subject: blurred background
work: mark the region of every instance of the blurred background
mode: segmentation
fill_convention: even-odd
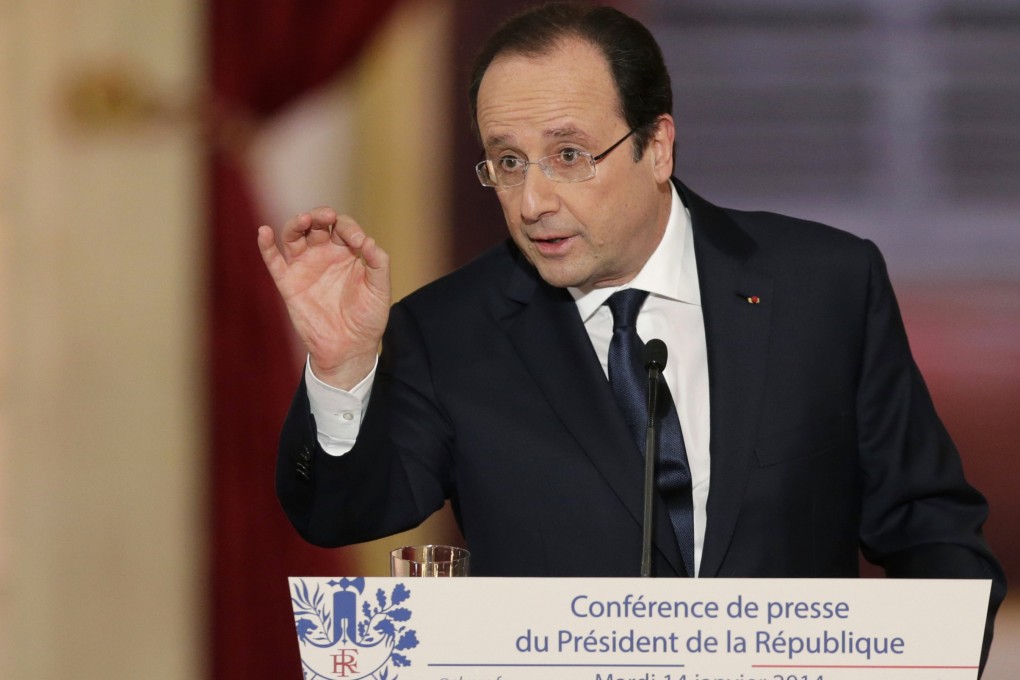
[[[301,544],[272,495],[276,435],[303,362],[255,245],[256,227],[324,203],[357,216],[392,255],[398,297],[466,260],[505,234],[494,197],[472,177],[479,150],[469,131],[464,95],[467,64],[483,35],[506,14],[532,3],[521,0],[93,0],[0,0],[0,529],[0,678],[290,679],[300,673],[285,581],[287,575],[386,574],[385,550],[406,542],[459,540],[446,514],[407,536],[333,552]],[[874,240],[887,256],[916,357],[972,480],[992,501],[987,535],[1015,583],[1020,572],[1017,442],[1020,430],[1020,2],[1006,0],[630,0],[616,3],[652,26],[670,62],[676,102],[678,175],[708,200],[736,207],[768,209],[818,219]],[[1012,678],[1020,672],[1020,600],[1011,595],[1000,620],[986,679]]]

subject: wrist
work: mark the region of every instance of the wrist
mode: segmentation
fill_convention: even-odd
[[[309,357],[309,365],[313,375],[323,383],[335,388],[350,392],[372,372],[376,365],[377,355],[373,353],[356,356],[331,367],[318,363],[313,355]]]

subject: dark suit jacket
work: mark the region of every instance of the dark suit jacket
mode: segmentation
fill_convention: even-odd
[[[988,510],[983,497],[965,482],[959,456],[936,414],[912,356],[882,258],[874,244],[831,228],[779,215],[728,210],[710,204],[677,183],[692,218],[708,350],[711,410],[711,478],[701,576],[715,577],[851,577],[858,574],[859,552],[894,576],[995,579],[993,606],[1005,595],[1003,574],[980,534]],[[417,525],[449,498],[471,552],[473,574],[530,576],[637,575],[640,566],[643,464],[568,292],[545,284],[509,241],[465,267],[421,289],[393,307],[370,403],[355,448],[342,458],[329,457],[319,449],[302,384],[283,430],[277,475],[278,495],[297,530],[312,543],[333,546],[374,539]],[[657,520],[655,570],[658,575],[683,575],[684,567],[665,514]]]

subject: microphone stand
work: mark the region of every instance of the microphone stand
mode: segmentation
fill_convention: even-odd
[[[641,577],[651,577],[651,551],[653,531],[653,505],[655,490],[655,469],[657,450],[656,422],[655,418],[659,379],[666,360],[666,347],[660,340],[651,340],[645,348],[646,369],[648,370],[648,421],[646,430],[645,451],[643,526],[641,569],[640,573]]]

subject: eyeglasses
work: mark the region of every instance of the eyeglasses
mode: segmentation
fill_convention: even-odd
[[[571,147],[565,148],[556,153],[531,162],[513,155],[506,155],[494,160],[483,160],[474,167],[482,186],[501,188],[518,186],[524,183],[529,166],[536,165],[540,168],[547,178],[555,182],[570,183],[582,182],[595,177],[597,164],[605,158],[634,133],[633,129],[603,152],[594,156],[586,151]]]

